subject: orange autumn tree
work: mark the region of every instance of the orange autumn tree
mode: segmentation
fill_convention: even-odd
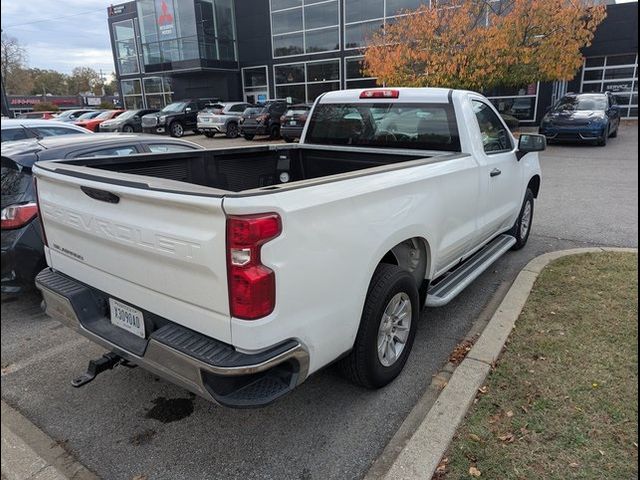
[[[596,28],[606,16],[605,7],[586,0],[432,0],[432,6],[423,6],[405,16],[370,35],[364,54],[364,74],[378,79],[378,83],[393,86],[433,86],[481,90],[499,86],[521,86],[537,81],[570,80],[582,63],[581,48],[590,45]]]

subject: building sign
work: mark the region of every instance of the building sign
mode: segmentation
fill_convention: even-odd
[[[157,19],[157,23],[161,39],[163,40],[170,39],[175,39],[176,37],[175,19],[172,2],[168,4],[167,0],[155,0]]]
[[[11,97],[9,101],[12,106],[31,106],[36,105],[42,103],[49,103],[60,106],[75,106],[80,104],[78,97],[49,97],[29,96],[24,97]]]
[[[125,13],[126,13],[126,6],[125,4],[121,4],[119,5],[112,5],[108,7],[108,15],[110,16],[114,16],[121,15]]]

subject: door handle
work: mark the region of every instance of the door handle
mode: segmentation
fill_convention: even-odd
[[[502,173],[500,169],[496,168],[495,168],[490,172],[490,176],[493,177],[500,175]]]

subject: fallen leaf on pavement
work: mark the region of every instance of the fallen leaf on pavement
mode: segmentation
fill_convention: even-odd
[[[514,416],[514,415],[513,411],[507,411],[506,414],[506,416],[510,418]]]
[[[446,457],[444,458],[443,458],[439,464],[436,469],[436,473],[444,473],[446,470],[448,462],[448,458]]]
[[[471,475],[473,477],[480,477],[481,475],[481,474],[480,470],[473,466],[472,465],[469,469],[469,475]]]
[[[513,434],[514,433],[508,433],[504,435],[497,437],[502,441],[507,443],[511,443],[513,442],[515,438]]]
[[[483,394],[484,394],[488,391],[488,387],[487,386],[483,386],[478,389],[478,391]]]
[[[452,352],[449,357],[450,362],[456,365],[460,363],[466,356],[473,346],[472,342],[468,340],[464,340],[456,346]]]

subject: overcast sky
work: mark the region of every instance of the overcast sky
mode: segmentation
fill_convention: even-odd
[[[68,74],[75,66],[89,66],[108,75],[114,70],[107,25],[107,6],[121,2],[105,0],[3,0],[1,13],[3,32],[17,38],[28,51],[28,66],[46,69],[54,69]],[[618,4],[638,0],[617,0]]]
[[[3,33],[16,38],[26,49],[28,56],[28,65],[32,67],[57,70],[68,74],[75,66],[89,66],[107,75],[113,72],[114,68],[108,32],[107,17],[107,6],[121,2],[110,0],[65,0],[61,1],[41,0],[3,0],[1,12]]]

